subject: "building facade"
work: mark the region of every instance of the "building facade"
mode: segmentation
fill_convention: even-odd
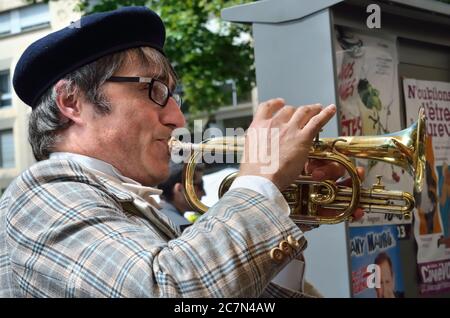
[[[65,27],[71,22],[79,19],[81,14],[73,11],[77,1],[73,0],[50,1],[47,3],[39,2],[35,4],[31,4],[25,0],[0,0],[0,192],[2,193],[13,179],[34,162],[34,158],[28,140],[28,119],[31,109],[16,96],[12,87],[12,78],[16,63],[28,45],[49,33]]]

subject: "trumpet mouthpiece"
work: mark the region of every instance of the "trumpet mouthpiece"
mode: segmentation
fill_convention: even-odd
[[[172,154],[173,152],[188,151],[193,151],[198,150],[200,149],[200,145],[191,143],[184,143],[173,137],[172,136],[168,142],[169,150]]]

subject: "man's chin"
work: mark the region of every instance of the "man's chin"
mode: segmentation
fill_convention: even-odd
[[[157,184],[163,183],[163,182],[167,181],[167,178],[168,180],[170,174],[168,170],[167,173],[163,174],[165,175],[160,176],[159,180],[158,180]]]
[[[150,174],[148,180],[146,180],[147,186],[156,186],[164,182],[169,178],[170,172],[168,167],[165,169],[162,168],[151,176]]]

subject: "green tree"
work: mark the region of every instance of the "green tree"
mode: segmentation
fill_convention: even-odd
[[[147,6],[159,13],[165,23],[167,38],[165,48],[166,54],[175,68],[179,78],[183,93],[184,109],[194,114],[200,111],[212,111],[220,106],[231,103],[231,87],[225,83],[230,79],[235,80],[238,97],[249,97],[251,89],[255,84],[254,60],[249,25],[229,23],[220,19],[220,12],[222,8],[253,1],[251,0],[111,0],[80,0],[76,8],[85,14],[112,10],[121,6],[140,5]]]

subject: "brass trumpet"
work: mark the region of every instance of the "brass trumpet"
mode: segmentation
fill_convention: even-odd
[[[351,179],[351,187],[337,185],[335,181],[329,180],[319,182],[312,180],[311,176],[303,175],[282,192],[291,210],[290,217],[297,225],[306,225],[335,224],[350,219],[357,208],[363,208],[367,212],[400,214],[409,219],[415,206],[414,196],[409,192],[386,190],[379,176],[378,182],[369,189],[361,188],[361,181],[357,173],[355,165],[350,158],[361,158],[387,162],[401,167],[414,177],[414,191],[419,193],[422,189],[422,183],[424,178],[425,160],[425,119],[424,110],[420,109],[418,121],[408,128],[396,133],[376,136],[361,136],[315,139],[311,147],[308,158],[336,161],[345,167]],[[221,137],[206,140],[200,144],[183,143],[173,138],[169,143],[169,150],[174,151],[190,151],[190,155],[184,171],[184,184],[186,191],[186,198],[193,209],[204,214],[209,208],[200,201],[196,196],[193,183],[195,168],[199,158],[202,154],[212,152],[231,153],[239,153],[243,151],[244,143],[244,137]],[[219,189],[219,199],[228,190],[237,175],[237,171],[227,176],[222,182]],[[338,210],[337,215],[329,216],[323,216],[319,214],[319,208]]]

